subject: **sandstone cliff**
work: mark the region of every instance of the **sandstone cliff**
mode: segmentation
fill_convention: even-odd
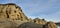
[[[26,20],[27,18],[23,12],[22,11],[21,7],[17,6],[15,5],[17,4],[10,3],[8,4],[0,4],[0,18],[9,18],[15,20],[13,19],[20,20]]]
[[[1,23],[3,21],[4,22],[5,19],[7,21],[7,20],[12,22],[15,23],[16,26],[18,26],[19,24],[22,24],[22,23],[27,22],[28,19],[27,16],[23,12],[21,8],[21,7],[18,6],[16,4],[10,3],[9,4],[0,4],[0,21],[2,19]],[[7,22],[7,23],[5,23],[7,25],[7,23],[10,24],[10,23]],[[3,25],[2,26],[4,27]],[[1,25],[0,25],[1,26]],[[7,27],[8,27],[8,26]]]
[[[49,22],[49,23],[45,20],[44,19],[36,18],[33,20],[30,18],[29,20],[28,18],[23,12],[21,8],[22,7],[17,6],[16,4],[10,3],[8,4],[0,4],[0,28],[57,28],[56,24],[53,22]],[[28,23],[27,24],[27,22],[28,22]]]

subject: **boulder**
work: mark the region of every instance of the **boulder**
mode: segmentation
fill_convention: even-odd
[[[26,22],[28,23],[24,23],[17,27],[20,28],[43,28],[43,26],[42,25],[31,22]]]
[[[57,25],[53,22],[47,22],[47,24],[45,24],[45,28],[57,28]]]

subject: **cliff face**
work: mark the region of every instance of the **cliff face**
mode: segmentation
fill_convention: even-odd
[[[22,11],[20,7],[15,5],[16,4],[9,3],[11,4],[0,4],[0,18],[9,18],[15,20],[13,19],[19,20],[23,20],[27,19],[27,18],[23,12]]]
[[[16,26],[18,26],[20,24],[24,23],[24,22],[27,22],[28,19],[27,16],[23,12],[22,10],[21,7],[17,6],[16,4],[10,3],[9,4],[0,4],[0,20],[2,19],[2,21],[0,21],[0,22],[4,22],[4,21],[7,22],[7,23],[3,23],[7,25],[6,27],[8,27],[10,24],[12,26],[11,23],[15,23]],[[3,26],[4,27],[2,23],[0,24],[0,26]],[[9,24],[8,26],[7,23]],[[9,21],[7,22],[7,21]],[[9,22],[9,23],[8,23]],[[2,24],[2,25],[1,24]]]
[[[36,18],[34,20],[30,19],[28,19],[28,18],[23,12],[21,8],[22,7],[17,6],[16,4],[10,3],[8,4],[0,4],[0,28],[53,28],[57,28],[56,24],[51,22],[49,24],[46,20],[42,19]],[[30,23],[27,23],[28,22]],[[27,27],[25,27],[25,26],[26,26]],[[40,26],[41,27],[39,27],[39,26]]]

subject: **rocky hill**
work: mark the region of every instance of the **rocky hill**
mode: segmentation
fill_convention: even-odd
[[[47,22],[46,20],[38,18],[33,19],[33,20],[28,18],[23,12],[21,8],[22,7],[17,6],[16,4],[10,3],[8,4],[0,4],[0,28],[57,28],[57,25],[53,22]]]
[[[19,20],[23,20],[27,19],[27,18],[22,11],[21,7],[15,5],[15,4],[9,3],[11,4],[0,4],[0,18],[9,18],[15,20],[13,19]]]

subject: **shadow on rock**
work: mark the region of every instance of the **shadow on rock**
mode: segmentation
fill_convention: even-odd
[[[24,23],[17,27],[20,28],[42,28],[44,26],[31,22],[26,22],[28,23]]]

